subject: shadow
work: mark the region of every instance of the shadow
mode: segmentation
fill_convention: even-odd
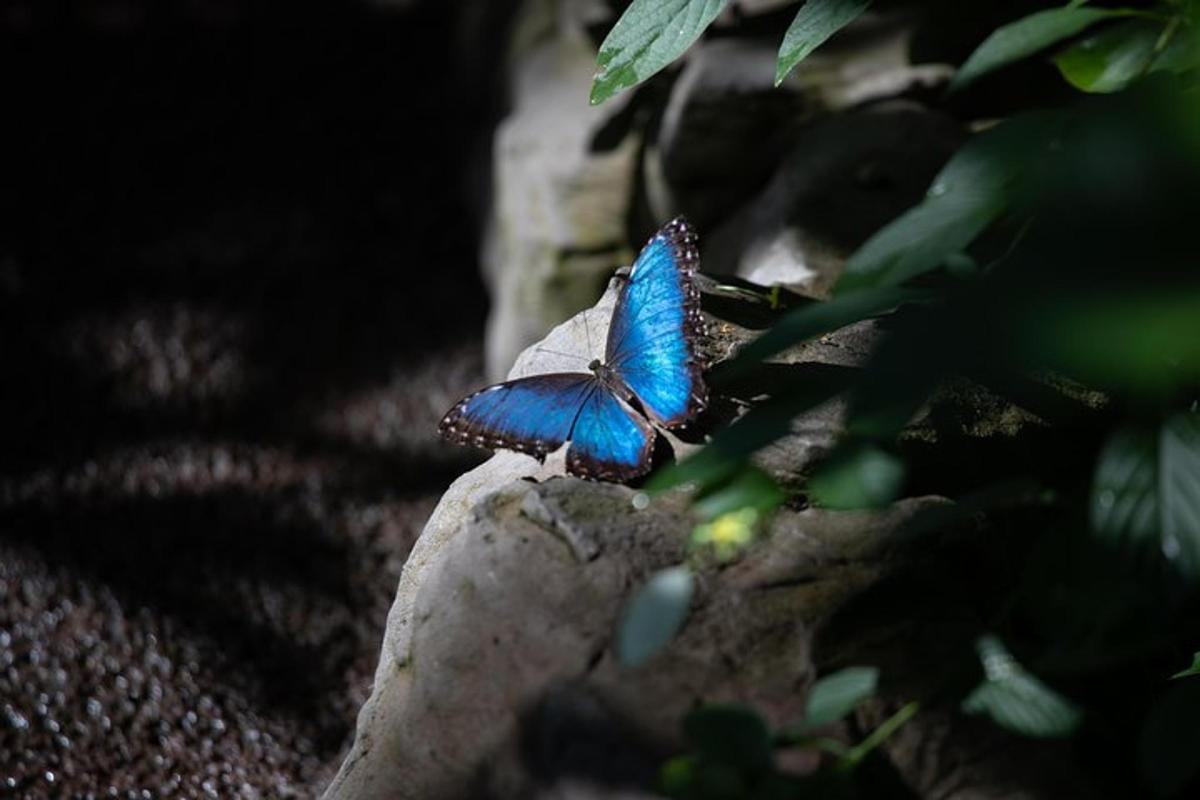
[[[318,520],[304,518],[294,501],[242,491],[216,491],[209,495],[135,498],[121,501],[57,502],[52,510],[26,504],[0,512],[4,545],[37,552],[50,562],[109,587],[128,608],[153,607],[188,629],[217,643],[235,665],[258,676],[266,704],[296,720],[315,718],[330,697],[344,694],[348,662],[374,642],[382,621],[358,621],[355,609],[363,604],[348,543]]]
[[[69,28],[38,27],[19,33],[0,27],[0,68],[35,78],[12,88],[10,113],[39,123],[21,128],[0,158],[7,179],[0,195],[0,367],[13,390],[0,397],[0,471],[28,468],[50,456],[69,461],[111,444],[178,433],[217,433],[261,439],[294,437],[305,406],[331,393],[381,381],[389,371],[481,333],[486,302],[477,267],[477,230],[463,195],[464,153],[491,121],[496,102],[473,102],[487,87],[458,84],[445,43],[456,36],[457,11],[424,3],[403,15],[372,12],[367,6],[290,14],[285,25],[270,15],[245,14],[236,24],[173,25],[170,13],[131,30],[79,36]],[[217,386],[218,396],[196,395],[186,376],[224,347],[243,369],[238,386]],[[152,329],[148,355],[139,321],[208,314],[209,326]],[[157,402],[150,388],[164,370],[175,394]],[[117,333],[96,327],[115,315]],[[130,406],[128,395],[140,391],[146,402]],[[135,375],[114,375],[116,362]]]
[[[542,786],[551,787],[564,778],[570,778],[609,790],[640,789],[653,785],[659,766],[669,754],[663,748],[653,746],[621,720],[584,686],[561,685],[548,690],[536,704],[525,711],[519,722],[519,745],[521,758],[529,774]]]
[[[835,395],[848,388],[860,372],[860,368],[815,362],[789,364],[761,363],[731,376],[718,365],[709,373],[709,381],[714,392],[727,398],[735,398],[746,401],[765,396],[776,398],[794,398],[798,404],[810,404]]]
[[[776,291],[734,276],[723,275],[716,278],[701,276],[701,307],[704,312],[751,330],[758,331],[768,329],[787,311],[821,301],[804,297],[781,287]]]

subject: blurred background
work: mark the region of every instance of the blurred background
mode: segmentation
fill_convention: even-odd
[[[588,105],[598,46],[627,3],[598,0],[384,0],[294,5],[252,0],[0,2],[0,79],[7,112],[0,173],[0,793],[18,797],[310,797],[328,782],[350,743],[357,709],[368,696],[386,616],[407,553],[444,488],[481,455],[436,441],[436,420],[461,396],[505,374],[519,352],[596,297],[660,222],[685,212],[702,234],[704,271],[782,287],[800,298],[827,298],[849,257],[881,227],[917,202],[962,141],[1012,112],[1062,104],[1078,93],[1046,58],[1019,62],[962,93],[945,93],[955,68],[997,26],[1047,3],[880,2],[774,86],[776,51],[798,4],[784,0],[733,0],[683,61],[602,105]],[[1069,278],[1091,282],[1096,264],[1119,290],[1151,242],[1160,250],[1145,261],[1174,280],[1191,266],[1192,143],[1155,159],[1161,127],[1118,105],[1045,189],[1055,235],[1031,239],[1035,254],[1001,286],[1024,303],[1052,262]],[[1013,311],[986,287],[952,315],[921,321],[901,358],[930,359],[929,379],[979,358],[978,344],[1003,363],[1013,340],[980,307],[1011,323]],[[1020,226],[1002,218],[1000,239],[982,238],[958,276],[1004,256]],[[1086,474],[1103,435],[1097,427],[1065,459]],[[1195,319],[1186,307],[1160,332],[1164,341],[1185,342]],[[955,469],[950,489],[1009,468],[990,465],[976,473]],[[1087,362],[1101,349],[1080,335]],[[1133,219],[1126,230],[1097,220]]]
[[[480,346],[486,304],[477,260],[491,126],[502,105],[488,75],[472,75],[455,57],[464,22],[456,3],[135,2],[11,3],[0,8],[0,59],[7,119],[0,194],[0,752],[0,796],[310,797],[330,776],[368,690],[384,622],[404,557],[442,488],[477,456],[435,443],[435,422],[452,402],[482,381]]]

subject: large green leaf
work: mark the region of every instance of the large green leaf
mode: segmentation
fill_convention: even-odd
[[[1026,736],[1042,738],[1067,736],[1077,728],[1082,718],[1082,712],[1070,701],[1053,691],[1021,666],[994,636],[980,638],[977,647],[987,677],[963,702],[962,707],[966,713],[986,715],[1001,727]]]
[[[888,286],[868,291],[864,290],[822,302],[814,302],[790,312],[778,320],[769,330],[743,347],[733,360],[720,365],[713,371],[717,380],[735,380],[755,368],[758,363],[794,345],[865,319],[883,314],[906,302],[918,301],[927,295],[919,292]]]
[[[599,70],[594,79],[590,99],[592,104],[598,104],[621,91],[645,80],[662,69],[686,51],[725,7],[728,0],[633,0],[601,45],[597,61]]]
[[[845,389],[857,373],[854,369],[816,364],[819,368],[794,367],[797,375],[804,379],[793,386],[778,386],[780,393],[769,400],[752,408],[727,428],[717,433],[708,445],[691,457],[656,472],[645,486],[649,492],[662,491],[685,484],[693,484],[702,492],[709,491],[731,480],[740,472],[751,455],[788,433],[793,419],[801,413],[826,401]]]
[[[1157,490],[1158,473],[1157,444],[1153,431],[1129,427],[1114,432],[1101,453],[1094,476],[1091,503],[1091,527],[1096,536],[1117,549],[1144,549],[1143,544],[1151,541],[1157,550],[1159,533],[1159,512]]]
[[[997,29],[972,53],[956,74],[950,85],[951,91],[958,90],[987,73],[1040,51],[1056,43],[1081,32],[1098,21],[1127,13],[1120,10],[1081,7],[1074,3],[1065,7],[1040,11]]]
[[[702,492],[733,479],[752,454],[786,434],[794,417],[805,409],[790,398],[766,403],[752,409],[714,437],[712,441],[697,453],[682,461],[664,468],[655,473],[647,484],[647,489],[653,493],[685,484],[693,484]]]
[[[1183,575],[1193,580],[1200,579],[1200,413],[1186,412],[1173,415],[1156,431],[1126,427],[1114,433],[1101,453],[1095,474],[1091,504],[1092,529],[1100,539],[1135,556],[1164,558]]]
[[[694,576],[685,566],[677,566],[657,572],[635,594],[622,615],[616,635],[616,653],[619,661],[626,666],[638,666],[646,662],[672,639],[682,626],[688,614],[694,589]]]
[[[1187,668],[1172,675],[1172,679],[1176,679],[1200,675],[1200,652],[1195,652],[1193,656],[1192,664]]]
[[[830,724],[847,716],[863,701],[874,694],[878,685],[879,669],[872,667],[849,667],[821,678],[812,685],[807,698],[804,727],[810,729]]]
[[[1082,39],[1055,57],[1054,62],[1065,79],[1075,87],[1088,92],[1112,92],[1122,89],[1135,79],[1148,72],[1157,58],[1156,45],[1163,31],[1163,25],[1144,20],[1132,20],[1102,29]]]
[[[1078,379],[1108,387],[1146,390],[1152,394],[1200,379],[1200,337],[1197,333],[1197,310],[1200,306],[1200,285],[1183,285],[1168,289],[1138,287],[1122,292],[1092,292],[1086,287],[1070,295],[1048,296],[1028,306],[1011,345],[1014,352],[1023,352],[1026,359],[1050,365]]]
[[[808,494],[816,504],[829,509],[850,509],[879,507],[887,504],[896,498],[903,483],[905,468],[899,459],[874,445],[857,443],[839,448],[830,459],[821,464],[807,484]]]
[[[871,0],[807,0],[787,30],[779,52],[775,80],[775,86],[779,85],[793,68],[832,35],[858,17],[870,4]]]
[[[1200,413],[1194,412],[1175,414],[1168,419],[1162,428],[1159,447],[1159,491],[1163,554],[1186,575],[1194,579],[1200,579]]]
[[[766,513],[772,511],[785,501],[787,496],[774,480],[763,471],[753,467],[748,467],[736,475],[732,481],[703,494],[693,502],[693,510],[702,519],[711,520],[732,512],[747,509],[751,509],[759,513]]]
[[[872,287],[896,286],[944,263],[949,256],[959,253],[1008,208],[1023,178],[1052,143],[1062,117],[1050,112],[1034,112],[1013,118],[972,138],[955,154],[935,178],[922,202],[885,226],[851,256],[835,289],[837,295]]]

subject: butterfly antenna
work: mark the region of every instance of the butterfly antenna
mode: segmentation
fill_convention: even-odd
[[[595,355],[595,351],[593,350],[590,335],[590,327],[588,323],[588,315],[586,311],[584,311],[582,318],[585,329],[585,336],[587,347],[587,352],[590,357]]]
[[[542,353],[547,353],[553,355],[575,359],[586,363],[589,359],[576,353],[571,353],[538,346],[535,352]]]

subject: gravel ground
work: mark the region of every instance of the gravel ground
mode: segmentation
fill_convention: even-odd
[[[21,145],[5,152],[0,243],[0,416],[0,797],[311,797],[333,774],[370,683],[386,613],[405,557],[443,487],[478,456],[435,441],[438,415],[481,381],[478,351],[484,306],[463,184],[464,155],[486,125],[478,104],[457,96],[430,57],[452,36],[450,13],[434,8],[396,18],[346,12],[278,26],[243,20],[197,28],[63,29],[4,30],[0,70],[34,77],[17,93],[15,117],[39,121],[20,130]],[[427,84],[409,84],[418,65]]]

